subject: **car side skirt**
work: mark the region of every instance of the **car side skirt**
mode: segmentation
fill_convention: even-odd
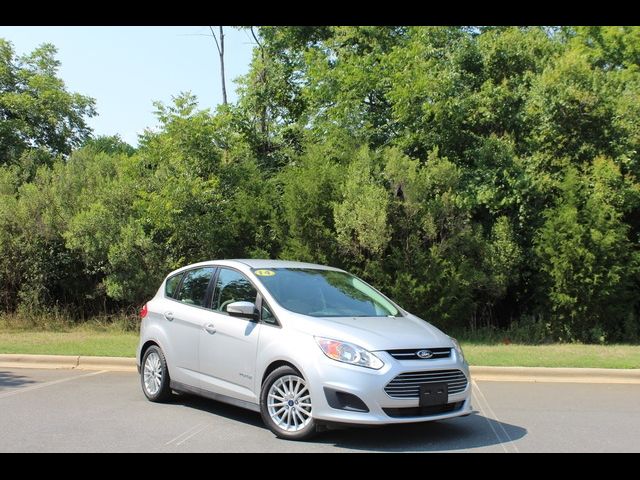
[[[195,387],[171,380],[170,385],[171,389],[179,392],[190,393],[211,399],[243,408],[257,412],[260,412],[260,406],[257,404],[243,400],[234,398],[229,396],[208,391],[201,388]]]

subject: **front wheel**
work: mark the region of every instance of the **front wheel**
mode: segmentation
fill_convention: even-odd
[[[303,440],[309,438],[316,433],[316,423],[312,417],[312,407],[311,396],[306,382],[299,372],[288,366],[282,366],[273,371],[266,379],[262,389],[260,406],[263,420],[270,430],[279,438],[295,440]]]
[[[143,392],[148,399],[153,402],[162,402],[166,401],[171,397],[170,380],[164,355],[158,346],[153,345],[147,349],[143,357],[141,372],[141,381]]]

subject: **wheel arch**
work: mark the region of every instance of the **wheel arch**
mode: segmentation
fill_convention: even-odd
[[[302,377],[306,379],[306,378],[301,368],[289,360],[282,359],[278,359],[271,362],[266,368],[263,373],[261,377],[260,386],[260,391],[261,391],[265,381],[268,376],[275,370],[280,367],[284,366],[288,366],[292,368],[298,372]]]
[[[152,346],[156,346],[158,347],[164,352],[160,343],[155,340],[147,340],[142,346],[140,350],[140,356],[141,362],[147,350]]]
[[[151,331],[145,337],[144,342],[139,349],[139,363],[138,367],[142,369],[142,361],[147,350],[154,345],[158,347],[162,351],[170,376],[173,370],[172,365],[172,353],[168,349],[168,343],[162,338],[164,333],[160,330],[152,327]]]

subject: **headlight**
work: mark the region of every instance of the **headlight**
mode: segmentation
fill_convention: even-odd
[[[356,345],[347,342],[343,342],[331,339],[319,337],[314,337],[319,346],[325,355],[333,360],[374,369],[380,369],[384,364],[381,360],[372,353]]]
[[[464,360],[464,355],[462,350],[461,347],[456,339],[452,337],[450,337],[450,338],[453,343],[455,349],[458,355],[463,362]]]

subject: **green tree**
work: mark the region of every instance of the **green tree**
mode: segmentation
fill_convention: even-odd
[[[332,203],[339,200],[339,182],[343,176],[344,168],[334,153],[321,146],[309,146],[305,154],[290,165],[282,170],[278,177],[281,190],[281,232],[279,236],[283,246],[281,257],[283,258],[324,263],[337,259],[337,248]]]
[[[554,331],[560,340],[576,339],[588,341],[598,341],[603,332],[611,334],[615,338],[621,338],[621,328],[628,313],[628,308],[638,302],[634,293],[634,282],[637,278],[640,257],[637,251],[633,249],[628,237],[628,227],[622,220],[622,215],[630,196],[636,198],[639,186],[623,178],[619,169],[611,160],[602,157],[597,159],[587,173],[581,177],[576,169],[569,167],[566,172],[557,205],[545,213],[546,221],[537,238],[535,250],[542,263],[541,270],[546,279],[548,300],[551,308]]]
[[[85,118],[95,115],[93,99],[67,90],[63,82],[58,76],[59,61],[55,60],[56,48],[50,44],[43,44],[28,55],[17,56],[11,43],[0,38],[0,165],[17,163],[23,153],[31,149],[38,149],[50,155],[68,155],[72,149],[79,146],[90,133]]]
[[[394,149],[385,153],[386,161],[385,174],[395,194],[389,217],[393,232],[387,269],[388,289],[390,294],[413,312],[441,326],[466,326],[474,317],[477,307],[473,289],[485,282],[482,266],[481,231],[473,225],[462,191],[463,179],[461,169],[433,150],[423,165]]]
[[[334,204],[334,218],[337,242],[347,255],[354,255],[357,260],[379,256],[384,253],[390,236],[388,225],[387,212],[389,201],[387,190],[376,179],[380,177],[379,163],[372,152],[366,148],[361,148],[356,154],[346,172],[347,176],[341,188],[341,200]]]

